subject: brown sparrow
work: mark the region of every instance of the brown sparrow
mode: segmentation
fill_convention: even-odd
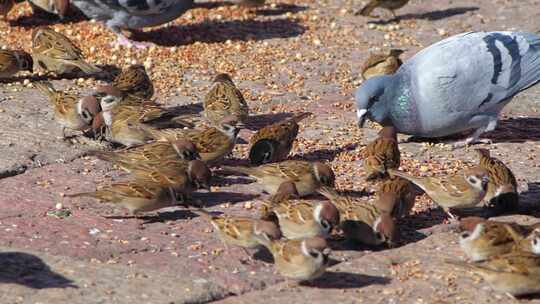
[[[384,53],[375,53],[371,54],[369,58],[364,63],[361,68],[361,74],[364,80],[366,80],[374,76],[385,75],[389,75],[394,74],[403,63],[399,57],[404,51],[399,49],[392,49]]]
[[[501,161],[490,156],[489,150],[485,149],[476,149],[480,157],[479,166],[488,172],[489,180],[487,187],[487,191],[483,201],[498,210],[503,211],[508,211],[515,210],[518,206],[519,197],[517,191],[517,184],[515,176],[509,168]]]
[[[32,7],[36,7],[49,13],[55,14],[63,18],[65,17],[69,8],[69,0],[29,0],[29,1],[32,6]]]
[[[66,128],[74,130],[83,131],[89,129],[93,122],[94,117],[99,113],[100,109],[99,105],[96,100],[90,99],[80,99],[76,96],[70,93],[55,90],[51,83],[47,82],[36,82],[35,85],[43,94],[47,95],[50,103],[53,107],[55,120],[61,124],[63,128],[62,131],[63,138],[66,138],[65,131]]]
[[[176,114],[153,103],[118,103],[114,100],[104,96],[100,103],[103,113],[104,122],[110,131],[111,140],[126,146],[132,146],[146,143],[154,138],[151,133],[158,128],[177,126],[192,127],[190,123],[174,118]]]
[[[339,225],[340,218],[338,209],[331,202],[322,202],[315,204],[297,200],[292,200],[288,199],[289,194],[285,196],[274,196],[269,202],[264,204],[262,208],[262,214],[261,218],[277,218],[278,223],[283,235],[288,239],[299,239],[312,237],[316,236],[327,237],[333,228]]]
[[[250,142],[251,149],[250,147],[249,157],[251,164],[258,165],[285,160],[293,147],[293,143],[298,135],[299,127],[298,122],[312,114],[306,111],[305,113],[298,114],[289,119],[276,123],[270,125],[258,130],[256,134],[251,137]]]
[[[255,248],[261,245],[260,241],[260,237],[263,233],[272,240],[277,240],[281,238],[281,232],[275,223],[268,221],[259,220],[247,217],[242,217],[227,215],[215,216],[202,209],[193,209],[192,207],[191,211],[207,219],[218,233],[219,237],[226,245],[229,244],[249,249]]]
[[[4,20],[7,20],[7,16],[9,12],[10,12],[14,5],[14,0],[0,0],[0,15],[2,15],[4,16]]]
[[[377,192],[378,197],[375,204],[379,210],[386,212],[397,218],[402,218],[408,215],[414,206],[416,197],[419,193],[414,185],[406,179],[395,177],[395,178],[387,180],[381,183]]]
[[[222,169],[234,173],[242,173],[254,178],[260,183],[265,191],[270,194],[275,194],[282,183],[287,182],[294,182],[298,194],[302,197],[315,193],[320,186],[329,186],[333,187],[335,182],[335,176],[331,167],[326,164],[319,162],[314,162],[295,160],[288,160],[283,162],[267,164],[256,167],[252,167],[238,166],[234,167],[230,166],[222,166]]]
[[[521,296],[531,294],[535,294],[540,292],[540,256],[525,252],[518,251],[495,257],[485,261],[472,263],[467,263],[460,261],[448,260],[444,261],[453,265],[464,267],[480,275],[495,291],[508,294],[512,296]]]
[[[170,189],[147,181],[134,179],[135,180],[115,182],[99,188],[94,192],[81,193],[66,195],[69,197],[92,197],[101,201],[105,201],[121,205],[129,210],[133,214],[141,212],[147,212],[175,205],[177,201],[175,196],[171,194]]]
[[[124,95],[128,95],[139,98],[145,100],[149,100],[154,94],[154,89],[153,84],[148,75],[143,65],[132,65],[127,68],[123,70],[113,81],[112,86],[116,88],[121,91]]]
[[[236,143],[237,136],[243,124],[239,123],[235,117],[229,116],[230,117],[225,117],[221,124],[201,130],[168,129],[154,130],[147,130],[153,137],[159,140],[168,140],[172,141],[178,139],[188,139],[195,145],[203,161],[210,165],[215,165],[220,163],[227,155],[231,153]]]
[[[498,255],[509,253],[524,236],[509,224],[500,222],[486,221],[485,222],[477,224],[472,232],[466,231],[461,234],[459,241],[460,247],[467,257],[473,261],[482,261]]]
[[[374,205],[366,201],[355,198],[349,196],[341,195],[335,190],[329,187],[322,187],[317,191],[331,201],[338,209],[340,213],[341,228],[347,239],[369,245],[379,245],[385,243],[392,246],[396,239],[397,235],[395,222],[390,214],[381,211]]]
[[[74,70],[79,69],[88,74],[98,73],[102,71],[102,70],[95,66],[86,62],[83,58],[82,51],[65,36],[49,28],[40,28],[33,31],[32,36],[32,55],[35,63],[45,70],[54,72],[60,74],[73,72]]]
[[[228,74],[223,73],[216,76],[214,80],[213,85],[210,90],[206,95],[203,102],[204,110],[204,115],[212,124],[219,125],[226,116],[235,116],[239,122],[245,123],[249,113],[249,108],[241,92],[235,85],[231,78]]]
[[[366,173],[366,179],[371,180],[387,176],[386,170],[390,168],[395,169],[399,168],[400,162],[400,152],[398,146],[396,131],[394,127],[384,127],[379,133],[379,137],[367,145],[363,153],[364,157],[363,165]]]
[[[183,139],[179,139],[172,142],[166,141],[156,141],[141,145],[131,147],[116,151],[93,151],[89,153],[103,160],[115,163],[124,169],[129,171],[129,168],[141,165],[156,166],[167,160],[182,160],[187,162],[191,160],[200,159],[199,155],[194,144],[187,140]]]
[[[415,177],[400,171],[392,169],[387,169],[391,176],[396,176],[404,178],[412,182],[422,189],[435,203],[443,208],[446,213],[453,219],[456,217],[450,212],[450,208],[462,208],[473,207],[479,203],[485,195],[488,181],[488,175],[486,171],[478,167],[464,169],[462,173],[457,174],[440,178],[436,177]]]
[[[0,50],[0,78],[7,78],[11,77],[20,71],[25,71],[33,72],[33,61],[31,56],[27,52],[17,50],[13,51],[9,50]]]
[[[210,190],[210,186],[212,174],[210,170],[205,163],[199,160],[192,160],[187,162],[175,160],[164,160],[160,165],[151,165],[141,164],[130,168],[130,173],[140,180],[146,180],[165,187],[170,187],[178,193],[188,194],[198,189],[203,189]]]
[[[396,15],[394,11],[406,5],[409,1],[410,0],[370,0],[370,2],[363,8],[358,12],[357,11],[356,15],[369,16],[371,17],[371,14],[374,9],[378,7],[384,8],[391,11],[393,17],[396,18]]]
[[[328,266],[330,250],[324,238],[318,237],[314,237],[305,239],[289,240],[271,240],[265,233],[260,239],[260,243],[269,249],[273,256],[276,269],[278,273],[287,278],[300,281],[309,281],[315,279],[323,274]]]

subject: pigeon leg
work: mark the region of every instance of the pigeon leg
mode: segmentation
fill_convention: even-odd
[[[121,29],[115,26],[110,26],[111,30],[116,34],[117,38],[116,42],[115,43],[116,45],[125,46],[132,46],[139,49],[143,49],[151,46],[154,44],[143,42],[139,42],[133,41],[128,38],[122,33]]]
[[[497,115],[491,116],[481,115],[483,116],[476,116],[471,119],[471,123],[477,122],[479,120],[484,122],[485,126],[477,128],[474,133],[463,141],[459,141],[453,144],[453,148],[460,148],[469,145],[479,143],[485,143],[490,144],[493,142],[489,139],[479,139],[480,135],[486,132],[489,132],[495,130],[497,123]]]

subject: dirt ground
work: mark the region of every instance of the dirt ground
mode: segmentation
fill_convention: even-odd
[[[333,241],[332,267],[310,286],[292,286],[276,273],[265,252],[255,252],[253,260],[247,260],[243,250],[233,247],[225,248],[205,220],[180,207],[167,209],[141,218],[126,217],[123,209],[91,200],[65,198],[65,194],[92,190],[101,182],[119,179],[124,175],[105,162],[84,155],[86,151],[105,148],[99,144],[78,136],[67,142],[59,138],[61,131],[46,100],[33,86],[23,74],[15,83],[0,83],[0,190],[0,303],[191,303],[220,302],[233,303],[454,303],[540,303],[540,297],[515,300],[494,292],[477,275],[442,263],[445,258],[464,258],[458,246],[458,233],[426,196],[419,198],[414,214],[399,223],[403,243],[395,249],[367,248]],[[108,47],[115,37],[101,24],[85,20],[77,13],[63,21],[55,21],[43,16],[33,16],[27,4],[19,4],[10,14],[7,22],[0,22],[1,44],[9,48],[30,49],[30,33],[34,27],[48,24],[72,38],[94,63],[124,67],[134,62],[146,65],[155,84],[158,100],[166,106],[184,106],[195,115],[200,111],[200,103],[216,72],[228,72],[241,89],[251,109],[251,117],[229,163],[245,163],[247,142],[256,129],[300,111],[310,111],[316,114],[303,121],[292,158],[328,161],[336,172],[338,188],[352,190],[373,189],[364,180],[360,151],[377,134],[376,126],[360,130],[356,126],[352,94],[361,82],[359,68],[371,51],[393,47],[405,49],[404,59],[411,57],[419,50],[448,36],[471,30],[540,31],[540,0],[482,0],[478,1],[414,0],[398,11],[399,21],[390,21],[390,12],[376,10],[381,18],[369,18],[353,15],[365,2],[332,0],[314,1],[272,1],[257,10],[218,2],[203,2],[170,24],[138,34],[137,39],[154,42],[156,46],[142,50]],[[539,85],[518,95],[506,108],[497,129],[485,136],[495,143],[485,146],[513,170],[518,180],[522,214],[505,216],[501,220],[535,223],[540,212],[540,89]],[[450,150],[445,144],[413,143],[401,144],[403,169],[418,174],[441,174],[453,172],[478,160],[473,149]],[[265,198],[259,186],[243,178],[226,177],[217,180],[212,192],[195,194],[210,210],[239,215],[256,215],[258,206]],[[95,79],[54,79],[55,87],[84,93],[97,83]],[[59,203],[71,214],[59,219],[52,212]]]

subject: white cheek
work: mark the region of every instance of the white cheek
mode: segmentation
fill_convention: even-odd
[[[532,252],[536,255],[540,255],[540,237],[536,237],[537,242],[536,243],[535,245],[533,242],[532,247]]]
[[[365,109],[357,109],[357,117],[358,119],[363,118],[363,117],[367,112],[367,110]]]
[[[113,121],[111,113],[107,112],[103,112],[103,118],[106,125],[110,127],[111,126]]]

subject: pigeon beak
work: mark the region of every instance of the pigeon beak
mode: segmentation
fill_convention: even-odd
[[[367,111],[366,109],[358,109],[357,112],[358,126],[359,128],[363,128],[365,123]]]

